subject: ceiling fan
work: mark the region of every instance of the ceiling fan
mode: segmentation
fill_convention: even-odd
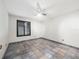
[[[41,6],[38,1],[36,4],[37,9],[35,9],[36,12],[45,16],[47,16],[46,9],[41,8]]]

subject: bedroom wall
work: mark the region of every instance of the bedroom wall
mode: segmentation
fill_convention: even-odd
[[[64,43],[70,45],[74,46],[79,47],[79,11],[76,11],[71,13],[58,17],[57,17],[53,19],[52,20],[45,23],[46,25],[46,30],[45,37],[56,41]],[[64,40],[64,41],[63,42],[63,40]]]
[[[31,20],[27,18],[13,15],[9,15],[9,42],[15,42],[25,40],[36,38],[42,37],[44,35],[45,29],[43,23],[32,19]],[[20,37],[16,37],[16,29],[17,31],[16,27],[17,29],[16,25],[16,21],[17,19],[26,21],[30,21],[31,23],[31,36],[26,36]]]
[[[2,45],[2,49],[0,51],[0,59],[2,59],[3,56],[8,44],[8,14],[4,4],[4,1],[2,0],[0,0],[0,45]]]

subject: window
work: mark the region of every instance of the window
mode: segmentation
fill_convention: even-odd
[[[17,20],[17,37],[23,36],[27,36],[31,35],[31,23],[27,21],[25,21]]]

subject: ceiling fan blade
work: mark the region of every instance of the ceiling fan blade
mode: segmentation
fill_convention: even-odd
[[[38,1],[37,4],[37,8],[41,13],[42,9],[40,5]]]
[[[38,13],[40,13],[40,11],[36,9],[33,8],[34,11]]]

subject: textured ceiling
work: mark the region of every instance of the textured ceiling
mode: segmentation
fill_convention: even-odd
[[[28,17],[37,16],[35,15],[40,14],[36,12],[35,9],[37,9],[37,6],[36,5],[38,1],[42,9],[46,9],[46,13],[49,14],[46,16],[53,17],[51,18],[58,16],[68,13],[75,11],[79,9],[79,0],[5,0],[8,11],[8,12],[12,14],[21,16]]]

